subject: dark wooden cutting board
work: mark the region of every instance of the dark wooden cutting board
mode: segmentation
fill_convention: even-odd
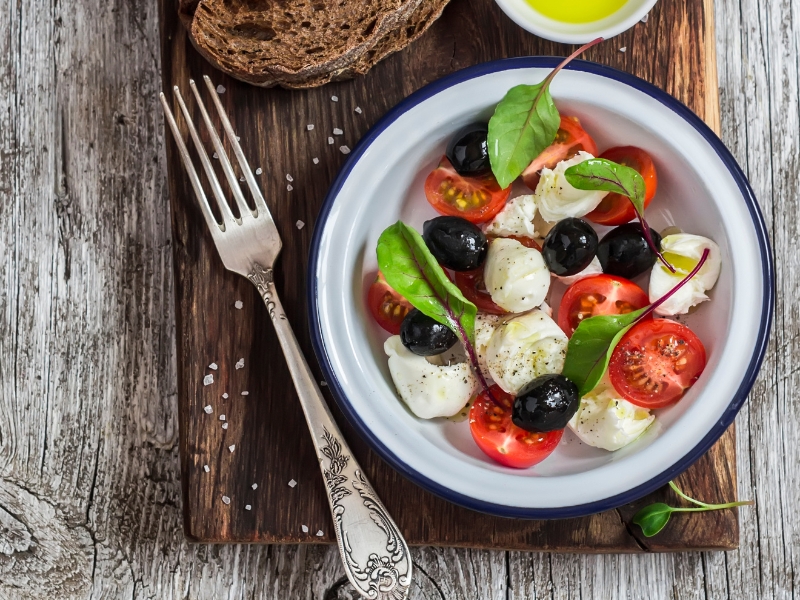
[[[272,326],[256,290],[248,281],[223,269],[188,182],[174,142],[167,133],[177,313],[180,433],[185,534],[190,540],[208,542],[333,542],[334,535],[320,473],[301,411]],[[263,169],[258,177],[285,244],[276,273],[278,289],[306,356],[319,375],[309,339],[306,299],[306,272],[309,246],[319,206],[345,157],[337,148],[346,144],[351,148],[382,114],[413,91],[452,71],[491,59],[525,55],[566,55],[571,48],[536,38],[511,22],[491,0],[453,0],[437,23],[415,43],[376,66],[367,76],[306,91],[253,88],[222,75],[195,53],[178,21],[175,0],[161,0],[161,39],[164,90],[176,85],[189,97],[188,80],[207,74],[226,90],[221,95],[253,169]],[[331,407],[360,461],[410,544],[441,545],[580,552],[633,552],[736,548],[739,536],[737,514],[732,511],[676,516],[662,534],[647,540],[628,522],[639,506],[657,500],[676,499],[664,489],[632,505],[586,518],[552,521],[523,521],[485,516],[443,501],[404,479],[367,448],[342,417],[329,395]],[[584,58],[629,71],[661,87],[690,106],[714,128],[718,129],[718,98],[711,0],[660,0],[646,22],[588,52]],[[734,433],[732,427],[719,442],[678,480],[686,491],[705,501],[734,500],[736,492]],[[334,128],[343,129],[333,145],[326,143]],[[202,384],[207,373],[215,376],[212,385]],[[244,368],[234,367],[243,358]]]

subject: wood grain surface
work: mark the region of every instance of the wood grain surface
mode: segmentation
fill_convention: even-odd
[[[184,538],[179,457],[174,289],[163,119],[156,94],[162,89],[158,7],[152,0],[16,0],[0,13],[0,282],[0,599],[325,600],[350,598],[336,547],[329,545],[215,545],[190,543]],[[604,600],[657,599],[692,600],[793,599],[800,589],[800,523],[792,514],[800,499],[800,446],[795,442],[800,412],[800,247],[799,167],[800,22],[794,0],[716,0],[722,138],[747,173],[763,209],[777,258],[776,326],[762,372],[737,421],[738,495],[756,500],[756,506],[740,510],[741,546],[735,551],[587,555],[412,547],[415,575],[412,600]],[[471,42],[454,36],[450,51]]]
[[[167,144],[175,260],[178,341],[178,396],[186,536],[193,540],[215,542],[331,542],[335,539],[314,451],[274,332],[261,301],[248,281],[224,270],[199,211],[173,142]],[[259,178],[285,244],[276,272],[278,288],[307,357],[312,357],[306,314],[306,273],[308,249],[316,214],[344,155],[338,149],[344,144],[352,148],[373,122],[409,93],[454,70],[488,60],[518,55],[566,55],[571,49],[535,38],[509,21],[491,0],[456,0],[416,43],[375,67],[366,77],[307,91],[262,90],[239,83],[217,72],[194,51],[177,19],[175,0],[162,0],[162,52],[164,89],[177,84],[188,97],[188,81],[208,73],[218,85],[252,167],[264,169]],[[617,510],[585,518],[554,521],[520,521],[481,515],[439,499],[404,479],[372,453],[346,423],[328,397],[354,451],[410,544],[592,552],[624,552],[735,547],[739,537],[735,511],[717,512],[682,519],[656,538],[646,539],[628,521],[643,504],[671,496],[665,490]],[[667,90],[714,124],[718,123],[716,86],[707,94],[704,76],[714,72],[714,50],[704,39],[713,28],[702,3],[691,0],[666,0],[630,32],[587,53],[586,58],[633,72]],[[735,497],[734,437],[730,432],[680,480],[684,486],[700,498],[729,499]],[[213,374],[214,384],[203,385],[207,374]],[[243,358],[244,368],[234,367]]]

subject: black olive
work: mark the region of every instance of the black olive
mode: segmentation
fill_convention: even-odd
[[[584,270],[591,262],[595,255],[598,244],[598,238],[596,233],[589,224],[579,218],[567,218],[560,221],[550,230],[543,243],[542,255],[549,270],[559,276],[568,276],[576,274]]]
[[[457,341],[456,334],[447,327],[416,309],[412,309],[402,321],[400,334],[403,345],[414,354],[421,356],[432,356],[443,353],[454,345]]]
[[[441,216],[425,222],[423,226],[423,238],[428,248],[439,263],[446,268],[456,271],[467,271],[475,269],[482,265],[485,260],[488,249],[487,239],[479,227],[468,221],[459,217],[449,216]]]
[[[649,248],[640,223],[628,223],[614,229],[604,236],[598,245],[597,254],[599,260],[605,273],[611,274],[630,279],[647,271],[653,266],[657,258],[655,253]],[[661,241],[661,236],[651,228],[650,232],[656,246],[660,249]]]
[[[512,422],[519,427],[528,431],[537,432],[547,432],[565,428],[568,422],[577,411],[580,403],[580,398],[577,386],[561,374],[547,374],[535,379],[515,398],[512,415]]]
[[[487,123],[475,123],[466,126],[459,130],[453,137],[447,147],[446,156],[457,172],[462,175],[473,176],[485,174],[491,171],[487,140],[488,128]]]

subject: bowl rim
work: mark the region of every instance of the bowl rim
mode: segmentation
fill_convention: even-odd
[[[611,39],[632,28],[653,9],[658,0],[643,0],[641,6],[627,18],[599,28],[584,32],[556,32],[539,22],[534,21],[526,17],[515,5],[514,0],[495,0],[495,2],[505,14],[509,18],[522,28],[535,35],[551,41],[570,44],[581,44],[589,42],[598,37],[606,39]],[[596,22],[601,23],[614,15],[612,15]],[[542,14],[542,18],[546,21],[551,20]],[[591,22],[584,25],[592,25]]]
[[[309,253],[307,280],[307,306],[312,345],[328,386],[346,419],[380,457],[409,480],[439,497],[472,510],[505,517],[533,519],[546,519],[580,517],[615,508],[634,501],[663,486],[683,472],[704,454],[722,435],[735,418],[754,384],[767,349],[773,318],[775,286],[773,258],[766,226],[758,203],[747,179],[736,160],[718,136],[687,106],[661,89],[636,76],[614,68],[583,60],[576,60],[567,65],[566,69],[602,76],[629,86],[657,100],[693,126],[714,150],[737,184],[750,214],[758,241],[764,283],[761,319],[754,351],[740,386],[724,413],[702,440],[668,468],[645,482],[624,492],[592,502],[553,508],[530,508],[486,502],[454,491],[423,475],[397,457],[369,429],[351,405],[339,382],[331,364],[321,332],[320,314],[317,308],[318,292],[318,257],[324,229],[334,202],[351,171],[372,143],[403,114],[435,95],[462,82],[501,71],[532,68],[553,68],[563,61],[562,57],[529,56],[495,60],[464,68],[430,83],[405,98],[379,119],[361,139],[342,166],[324,200],[316,221]]]

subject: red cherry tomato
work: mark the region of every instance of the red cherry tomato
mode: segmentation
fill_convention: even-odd
[[[552,169],[561,161],[574,157],[579,151],[584,151],[596,156],[598,151],[596,144],[589,134],[582,128],[577,117],[566,116],[562,115],[560,125],[554,142],[537,157],[531,163],[522,173],[523,180],[527,187],[535,191],[539,178],[540,171],[545,167]]]
[[[570,286],[565,293],[560,304],[558,312],[558,325],[570,338],[583,319],[598,315],[626,314],[647,306],[650,302],[648,296],[638,285],[624,278],[612,275],[603,274],[588,277],[580,280]]]
[[[500,405],[491,400],[485,391],[476,398],[469,412],[470,430],[474,439],[481,450],[491,458],[503,465],[515,468],[528,468],[542,461],[553,452],[560,441],[564,430],[557,430],[545,433],[529,432],[513,424],[511,417],[514,397],[504,391],[498,385],[493,385],[490,390],[494,398]]]
[[[542,248],[533,238],[525,236],[517,236],[501,236],[508,239],[512,239],[518,242],[524,246],[528,248],[535,249],[541,252]],[[490,241],[497,238],[493,236],[488,236],[489,240]]]
[[[479,177],[465,177],[458,174],[446,157],[442,157],[439,166],[429,174],[425,182],[425,193],[428,201],[436,211],[443,215],[460,217],[477,224],[491,220],[504,206],[512,188],[501,189],[492,173]]]
[[[477,309],[482,312],[498,315],[508,314],[509,313],[493,302],[490,294],[486,289],[484,279],[484,267],[482,266],[474,270],[461,272],[455,272],[454,279],[455,284],[469,301],[476,305]]]
[[[650,409],[663,407],[678,401],[687,389],[693,385],[703,371],[706,364],[706,354],[702,341],[687,327],[674,321],[663,319],[656,319],[639,323],[625,334],[613,352],[609,365],[610,379],[614,387],[625,399],[638,406]]]
[[[645,182],[645,208],[650,204],[657,190],[657,177],[654,164],[650,156],[644,150],[631,146],[612,148],[604,152],[601,157],[633,168],[641,174]],[[613,193],[609,193],[601,202],[586,218],[598,224],[613,226],[624,224],[636,218],[635,210],[628,197]]]
[[[382,273],[378,272],[376,279],[369,288],[367,301],[370,311],[377,322],[382,328],[394,335],[399,335],[402,322],[405,317],[413,307],[406,299],[389,286]]]

